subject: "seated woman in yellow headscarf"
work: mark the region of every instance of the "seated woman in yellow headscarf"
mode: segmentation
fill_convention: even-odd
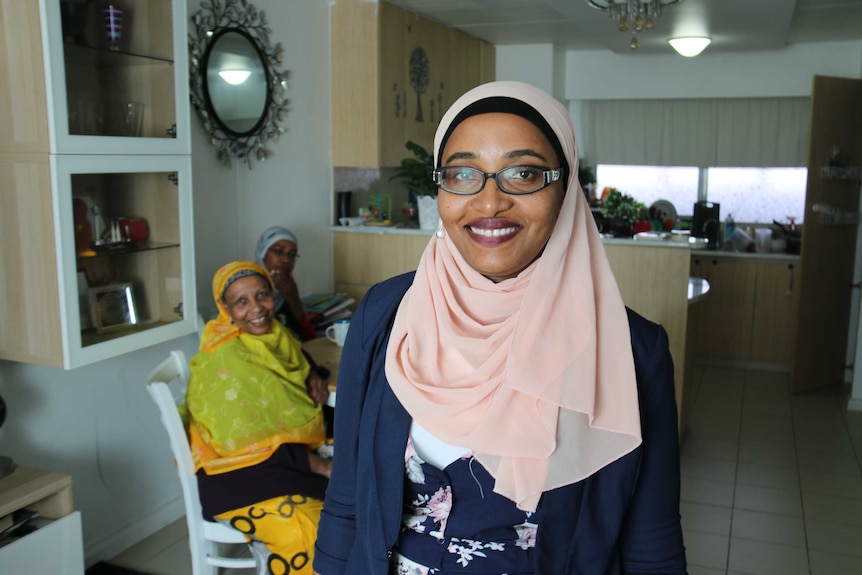
[[[190,439],[204,517],[224,522],[247,535],[265,573],[310,573],[321,506],[332,464],[314,451],[326,440],[321,407],[327,393],[325,384],[310,368],[297,339],[274,318],[273,284],[266,270],[251,261],[236,261],[221,267],[214,276],[213,293],[220,316],[206,324],[198,353],[190,362],[191,373],[186,398]]]

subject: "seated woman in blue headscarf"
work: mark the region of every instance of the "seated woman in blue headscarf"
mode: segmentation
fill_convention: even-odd
[[[268,271],[276,288],[275,296],[276,318],[302,341],[307,341],[316,337],[315,331],[305,312],[293,274],[294,267],[298,256],[298,241],[292,232],[282,226],[272,226],[261,233],[258,239],[255,254],[256,261]]]

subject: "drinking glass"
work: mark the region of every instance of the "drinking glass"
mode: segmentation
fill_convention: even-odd
[[[106,34],[110,50],[118,50],[120,41],[122,34],[122,28],[123,10],[119,7],[110,3],[103,10]]]

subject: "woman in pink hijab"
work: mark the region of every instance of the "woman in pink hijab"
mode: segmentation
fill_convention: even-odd
[[[390,279],[370,289],[353,318],[341,361],[335,440],[338,450],[319,528],[314,567],[320,575],[351,574],[684,574],[686,567],[679,515],[679,453],[672,364],[665,330],[625,308],[576,175],[578,156],[572,124],[566,108],[540,89],[518,82],[492,82],[465,93],[444,115],[435,138],[435,168],[440,224],[424,252],[416,272]]]

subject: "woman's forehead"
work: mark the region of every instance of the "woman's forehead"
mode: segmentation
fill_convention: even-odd
[[[289,251],[289,250],[296,249],[296,243],[292,241],[285,239],[280,239],[272,244],[269,249],[276,247]]]
[[[250,275],[238,279],[231,283],[225,292],[225,298],[230,299],[248,291],[258,289],[267,285],[265,279],[258,275]]]

